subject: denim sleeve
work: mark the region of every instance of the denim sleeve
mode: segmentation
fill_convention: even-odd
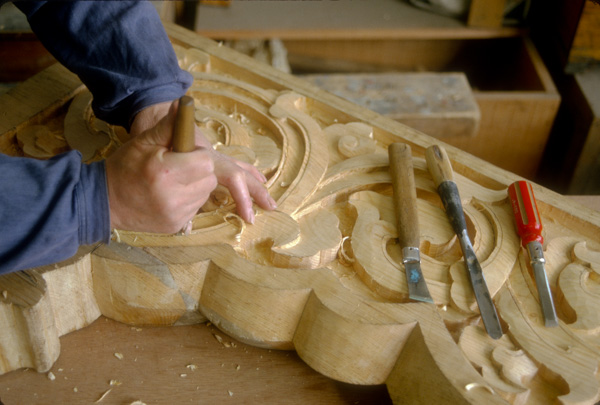
[[[15,5],[25,13],[32,29],[43,44],[60,62],[77,75],[93,94],[94,98],[92,106],[96,116],[112,124],[121,125],[128,129],[134,116],[145,107],[161,102],[174,100],[182,96],[192,83],[191,75],[179,68],[176,56],[155,8],[148,1],[16,1]]]
[[[38,160],[29,158],[15,157],[0,154],[0,274],[58,262],[74,255],[80,245],[87,245],[99,242],[109,243],[110,235],[110,222],[104,161],[82,165],[80,152],[72,151],[48,160]]]

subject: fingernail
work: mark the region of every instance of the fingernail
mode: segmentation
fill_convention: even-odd
[[[267,182],[267,178],[266,177],[263,173],[259,172],[260,176],[261,176],[262,180],[263,183]]]
[[[277,208],[277,204],[275,200],[271,197],[269,195],[269,204],[271,209],[275,209]]]
[[[246,216],[250,224],[254,224],[255,220],[254,212],[252,208],[249,208],[246,212]]]

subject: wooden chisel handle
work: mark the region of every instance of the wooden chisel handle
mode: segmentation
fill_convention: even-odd
[[[195,150],[195,123],[194,116],[195,112],[194,103],[194,99],[189,96],[185,95],[180,98],[173,132],[172,149],[176,152],[190,152]]]
[[[388,147],[390,173],[392,178],[392,182],[396,216],[397,220],[398,236],[401,247],[411,247],[418,248],[420,240],[418,217],[417,199],[414,175],[411,149],[409,145],[401,143],[392,143]]]
[[[437,188],[443,181],[454,181],[453,176],[453,172],[450,161],[444,148],[437,145],[435,145],[428,147],[425,154],[428,168]]]

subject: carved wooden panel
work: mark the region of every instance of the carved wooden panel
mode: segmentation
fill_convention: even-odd
[[[578,206],[551,191],[534,185],[544,226],[546,267],[560,320],[559,328],[545,328],[528,259],[516,233],[506,189],[517,177],[448,146],[469,227],[469,233],[506,334],[496,342],[485,334],[458,245],[424,161],[424,150],[437,140],[325,93],[308,84],[174,26],[168,27],[182,66],[195,76],[190,92],[196,103],[196,122],[219,151],[256,165],[268,179],[267,187],[279,204],[276,212],[257,212],[255,225],[242,222],[226,190],[218,189],[194,220],[191,235],[164,235],[115,231],[112,244],[81,249],[77,256],[61,264],[0,276],[0,374],[28,366],[46,372],[60,354],[59,336],[86,326],[102,315],[133,325],[173,325],[209,321],[238,340],[262,347],[296,351],[307,364],[329,377],[354,384],[386,384],[394,403],[563,403],[592,404],[599,400],[600,320],[597,309],[600,299],[600,214]],[[128,135],[92,117],[88,93],[66,78],[64,108],[48,103],[54,114],[41,114],[43,119],[29,118],[3,132],[1,146],[6,153],[34,155],[38,149],[50,154],[78,144],[82,132],[94,142],[85,142],[84,157],[93,160],[110,154]],[[423,272],[435,304],[410,302],[397,239],[386,146],[397,141],[411,144],[417,189]]]

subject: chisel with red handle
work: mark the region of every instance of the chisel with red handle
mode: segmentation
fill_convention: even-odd
[[[542,225],[534,194],[531,185],[525,181],[516,181],[508,187],[508,192],[514,214],[517,231],[522,241],[523,247],[527,248],[530,257],[530,261],[533,271],[546,327],[553,327],[558,326],[558,322],[545,268],[545,262],[542,245],[543,241],[542,230]]]

